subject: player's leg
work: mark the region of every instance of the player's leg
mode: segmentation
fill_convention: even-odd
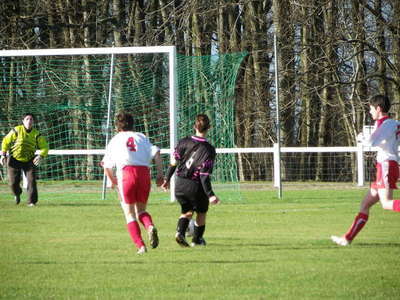
[[[393,190],[391,189],[379,189],[378,191],[379,195],[379,199],[383,209],[389,210],[393,210],[393,203],[394,201],[390,199],[393,199]]]
[[[151,214],[147,210],[147,204],[150,192],[151,186],[151,181],[149,169],[146,167],[135,167],[136,176],[136,180],[135,199],[136,197],[135,207],[137,219],[140,221],[148,233],[150,244],[153,249],[157,247],[159,243],[158,232],[154,225],[153,220]]]
[[[352,224],[346,233],[342,236],[331,236],[332,241],[341,246],[346,246],[350,244],[359,232],[360,232],[367,222],[369,217],[369,211],[372,206],[376,204],[379,200],[378,189],[371,188],[366,195],[361,203],[359,212],[356,216]]]
[[[390,210],[398,212],[400,212],[400,200],[392,200],[393,198],[393,190],[391,189],[380,189],[379,191],[379,195],[380,201],[382,208],[386,210]]]
[[[204,246],[207,244],[206,243],[203,237],[205,231],[206,225],[206,218],[209,206],[209,201],[207,196],[204,192],[202,188],[199,188],[199,189],[196,196],[195,201],[193,204],[194,207],[196,212],[196,221],[195,223],[193,236],[191,246],[195,246],[200,245]]]
[[[399,177],[399,167],[397,162],[393,161],[387,161],[382,164],[382,176],[383,180],[379,190],[378,189],[380,201],[383,209],[396,211],[400,213],[400,200],[393,200],[393,189],[397,189],[396,183]]]
[[[121,206],[123,210],[127,225],[127,229],[132,240],[138,249],[138,254],[142,254],[147,251],[144,242],[142,238],[139,224],[136,218],[136,210],[135,187],[135,183],[134,174],[130,168],[124,168],[122,175],[122,179],[118,178],[118,190],[120,191],[119,195],[121,199]]]
[[[132,240],[138,249],[138,254],[142,254],[142,253],[146,252],[146,248],[143,239],[142,239],[140,227],[138,222],[135,217],[135,205],[133,204],[128,204],[121,202],[121,205],[123,208],[127,224],[127,229]]]
[[[146,230],[149,238],[150,244],[153,249],[158,247],[159,244],[158,231],[153,222],[152,216],[151,215],[146,209],[146,203],[138,202],[135,205],[138,220],[142,223]]]
[[[206,225],[206,218],[207,212],[197,212],[196,215],[196,220],[194,226],[194,231],[191,245],[192,247],[202,245],[200,246],[205,246],[206,242],[203,237],[205,231]]]
[[[186,240],[185,238],[185,234],[188,228],[190,220],[191,220],[193,215],[193,211],[192,209],[187,207],[186,205],[182,204],[182,200],[178,200],[179,203],[180,201],[181,207],[181,214],[179,218],[178,219],[176,232],[175,237],[176,241],[180,246],[185,247],[189,247],[189,245]]]
[[[181,213],[179,219],[178,217],[175,239],[178,244],[183,247],[190,247],[185,238],[185,234],[189,225],[189,223],[192,218],[194,210],[191,199],[196,191],[197,189],[197,184],[191,180],[185,179],[178,176],[176,180],[175,191],[175,197],[181,207]]]
[[[14,158],[10,157],[8,159],[8,166],[7,170],[9,182],[9,185],[11,190],[14,195],[15,200],[16,204],[20,204],[20,196],[22,192],[21,185],[20,187],[21,175],[21,171],[22,169],[18,162]]]
[[[192,219],[194,218],[192,218],[189,223],[186,233],[186,237],[192,237],[194,232],[195,220]]]
[[[346,241],[347,239],[350,243],[362,229],[368,221],[370,208],[374,205],[379,201],[379,197],[378,190],[374,189],[370,189],[364,199],[361,203],[359,212],[356,216],[352,225],[346,233],[345,235]]]
[[[25,164],[23,170],[27,179],[27,194],[28,198],[27,202],[29,206],[35,206],[38,201],[38,194],[36,178],[36,169],[33,164],[34,163],[30,162]]]

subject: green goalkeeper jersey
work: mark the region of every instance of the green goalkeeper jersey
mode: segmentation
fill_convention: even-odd
[[[1,149],[4,155],[8,150],[12,156],[19,161],[23,162],[27,162],[31,160],[35,155],[35,150],[40,150],[40,156],[44,157],[47,156],[49,149],[48,144],[45,138],[41,135],[39,131],[33,128],[28,132],[23,125],[19,125],[12,129],[4,138],[2,142]]]

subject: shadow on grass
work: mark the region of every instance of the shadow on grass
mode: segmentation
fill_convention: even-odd
[[[314,241],[310,243],[305,244],[299,243],[288,244],[268,243],[239,243],[231,241],[225,244],[221,243],[213,243],[212,246],[229,251],[236,251],[237,248],[245,247],[250,249],[251,248],[262,248],[266,250],[328,250],[341,249],[364,248],[400,248],[400,243],[395,242],[379,243],[356,243],[353,245],[346,247],[338,246],[328,240],[320,240],[318,241]]]
[[[147,263],[149,262],[142,261],[138,261],[134,260],[136,261],[92,261],[94,262],[88,261],[39,261],[23,262],[17,263],[15,264],[32,265],[86,265],[93,264],[97,265],[101,264],[108,265],[114,265],[121,264],[119,265],[134,264],[142,264]],[[138,256],[138,258],[142,258],[140,257]]]
[[[230,249],[235,252],[237,248],[240,248],[245,247],[250,249],[251,248],[262,248],[265,250],[310,250],[333,249],[338,247],[334,245],[315,245],[309,244],[305,245],[281,244],[259,243],[248,243],[244,244],[233,244],[229,245],[219,244],[214,244],[212,245],[224,250],[229,249]]]
[[[140,261],[141,256],[137,258],[140,260],[122,261],[95,261],[91,262],[83,261],[59,262],[55,261],[45,261],[27,262],[19,263],[17,264],[30,265],[90,265],[130,265],[153,264],[173,264],[182,263],[175,260],[155,260],[150,261],[147,259],[144,261]],[[209,264],[232,264],[255,263],[268,263],[274,261],[274,259],[246,259],[242,260],[195,260],[185,261],[185,264],[202,264],[200,265]]]
[[[115,203],[85,203],[81,202],[75,203],[68,202],[70,203],[48,203],[44,205],[48,206],[67,207],[89,207],[94,206],[98,207],[105,206],[114,206],[117,204]]]
[[[323,250],[346,250],[364,248],[400,248],[400,243],[388,242],[390,243],[359,243],[356,245],[349,247],[341,247],[329,244],[323,245],[314,245],[310,244],[304,245],[280,244],[259,243],[235,244],[230,245],[214,243],[206,248],[195,248],[201,251],[204,250],[214,250],[217,248],[223,251],[237,251],[237,249],[246,246],[250,252],[256,248],[273,251],[280,251],[284,250],[293,251],[307,251],[312,250],[316,251]],[[142,256],[135,256],[131,257],[127,260],[121,261],[29,261],[19,262],[15,264],[32,265],[87,265],[132,265],[155,264],[175,264],[183,262],[175,259],[169,260],[161,259],[147,254]],[[250,257],[246,258],[234,259],[196,259],[184,260],[185,264],[199,265],[212,264],[232,264],[236,265],[240,264],[269,263],[276,261],[273,257],[264,259],[257,259]],[[178,248],[174,250],[169,250],[169,252],[178,252],[183,251]],[[186,249],[189,251],[194,251],[198,253],[195,249]]]
[[[393,242],[383,243],[364,243],[360,242],[362,243],[356,243],[352,244],[352,247],[365,248],[400,248],[400,243]]]

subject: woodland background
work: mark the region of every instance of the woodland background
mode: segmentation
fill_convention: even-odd
[[[270,147],[276,140],[276,129],[275,90],[273,34],[277,33],[279,50],[278,61],[279,69],[281,138],[282,146],[350,146],[355,144],[355,137],[365,124],[370,124],[367,102],[370,96],[379,93],[387,94],[392,100],[394,117],[398,117],[400,97],[400,0],[241,0],[237,1],[221,0],[74,0],[16,0],[0,2],[0,49],[29,49],[176,45],[178,54],[193,56],[244,52],[248,53],[241,66],[236,84],[235,123],[235,143],[237,147]]]

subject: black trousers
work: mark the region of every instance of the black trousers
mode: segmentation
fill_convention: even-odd
[[[14,195],[18,196],[22,193],[22,189],[20,185],[22,172],[23,171],[27,179],[28,184],[27,188],[28,198],[27,200],[28,204],[34,204],[38,202],[38,195],[36,179],[36,168],[33,163],[33,159],[27,162],[22,162],[17,160],[11,156],[8,159],[8,171],[9,185]]]

